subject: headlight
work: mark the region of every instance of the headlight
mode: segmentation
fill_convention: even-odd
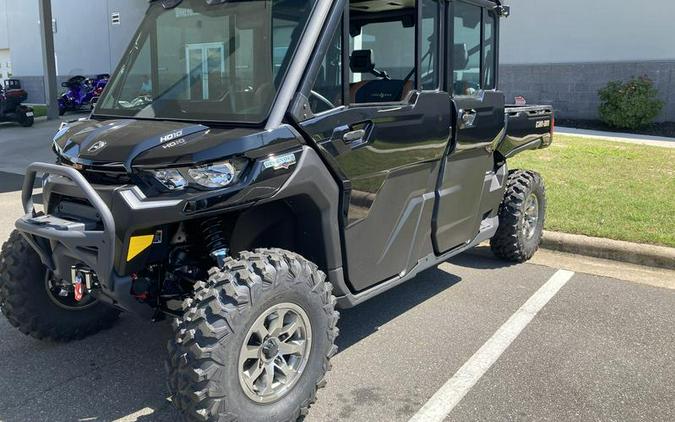
[[[196,183],[204,187],[211,188],[221,188],[235,183],[238,179],[244,166],[239,163],[232,161],[224,161],[226,162],[216,163],[209,165],[188,169],[188,176]],[[239,164],[239,169],[236,165]]]
[[[234,184],[239,181],[240,176],[246,167],[247,161],[243,159],[232,159],[229,160],[187,169],[172,169],[156,170],[152,171],[153,176],[168,189],[173,190],[179,190],[184,188],[190,184],[195,184],[202,187],[212,189],[223,188]]]
[[[179,190],[184,188],[188,183],[187,181],[177,169],[164,169],[162,170],[155,170],[151,171],[155,178],[167,188],[171,190]]]

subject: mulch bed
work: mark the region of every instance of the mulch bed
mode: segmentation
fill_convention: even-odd
[[[586,120],[564,119],[556,119],[556,125],[562,127],[566,127],[578,129],[589,130],[613,132],[630,133],[645,135],[669,137],[675,138],[675,122],[654,123],[641,129],[635,130],[613,128],[598,120]]]

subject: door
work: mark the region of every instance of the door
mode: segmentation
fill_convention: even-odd
[[[343,213],[340,217],[344,232],[346,278],[354,291],[362,291],[373,285],[405,273],[418,262],[417,238],[422,238],[431,247],[430,226],[439,167],[450,136],[449,95],[437,89],[439,81],[435,62],[428,55],[422,72],[416,72],[418,50],[426,52],[438,44],[416,47],[416,8],[402,8],[399,3],[390,3],[382,13],[354,13],[346,31],[349,37],[335,36],[309,93],[310,104],[316,116],[301,123],[301,128],[319,145],[319,150],[334,169],[343,184],[344,196]],[[423,0],[440,11],[440,2]],[[343,72],[342,63],[350,63],[349,72]],[[349,45],[343,55],[341,45]]]
[[[187,68],[187,73],[190,78],[188,86],[188,99],[210,100],[210,89],[216,88],[220,82],[225,71],[225,52],[223,43],[201,43],[199,44],[189,44],[186,46]]]
[[[452,67],[449,71],[449,88],[452,92],[451,112],[454,118],[453,141],[443,165],[442,173],[436,194],[437,200],[433,230],[435,248],[439,254],[470,242],[477,236],[483,216],[480,207],[483,191],[490,174],[494,169],[494,160],[492,150],[505,129],[504,94],[494,89],[496,32],[494,15],[489,10],[469,1],[453,1],[448,8],[448,46],[447,53]]]

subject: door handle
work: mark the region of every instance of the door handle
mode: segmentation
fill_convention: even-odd
[[[356,130],[348,132],[343,135],[343,141],[346,143],[352,143],[356,142],[361,141],[363,140],[366,134],[366,133],[365,129],[358,129],[360,130]]]
[[[475,125],[477,114],[476,110],[472,109],[470,110],[464,110],[461,115],[461,128],[470,128],[475,126]]]

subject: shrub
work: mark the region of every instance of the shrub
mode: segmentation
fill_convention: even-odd
[[[601,120],[607,124],[616,128],[637,129],[651,123],[660,113],[664,106],[664,102],[657,98],[658,92],[649,78],[645,76],[630,79],[626,82],[616,81],[611,82],[599,92],[601,104],[599,109]]]

